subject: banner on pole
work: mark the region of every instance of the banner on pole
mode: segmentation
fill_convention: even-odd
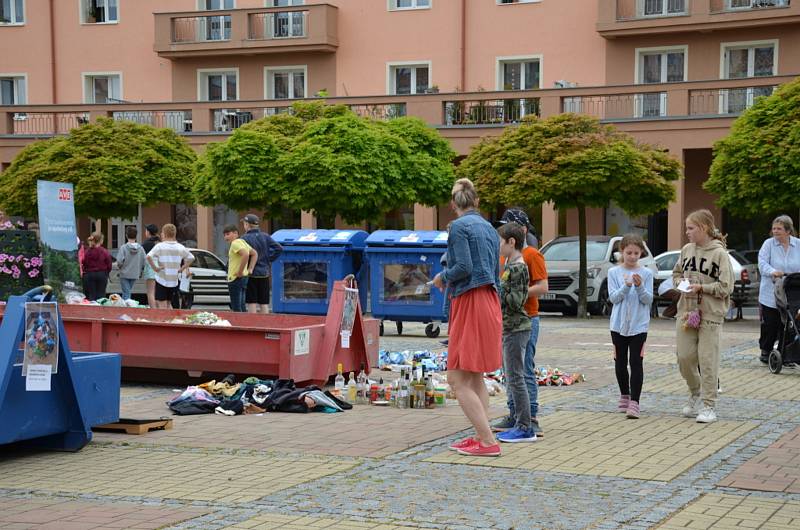
[[[37,199],[45,282],[52,286],[60,301],[64,301],[71,295],[82,295],[80,268],[78,261],[78,239],[76,227],[74,203],[74,189],[72,183],[63,183],[39,180],[37,184]]]

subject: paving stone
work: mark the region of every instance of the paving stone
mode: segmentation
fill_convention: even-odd
[[[657,528],[665,530],[680,529],[728,529],[761,528],[790,530],[800,527],[800,501],[772,499],[752,496],[743,496],[712,494],[705,494],[676,514],[670,517]]]
[[[762,364],[762,368],[758,373],[758,380],[752,370],[722,367],[720,371],[720,379],[724,398],[728,396],[742,398],[781,401],[800,401],[800,378],[783,375],[774,376],[764,369]],[[677,371],[649,383],[647,388],[649,392],[676,394],[688,396],[688,392],[685,382]]]

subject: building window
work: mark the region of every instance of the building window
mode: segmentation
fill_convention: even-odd
[[[26,104],[27,100],[26,95],[26,80],[24,76],[4,76],[0,75],[0,105],[19,105]]]
[[[117,73],[112,74],[108,73],[93,73],[89,74],[83,74],[84,80],[84,103],[93,104],[117,103],[122,102],[122,97],[121,74]]]
[[[118,10],[118,0],[81,0],[82,14],[82,22],[87,24],[102,23],[115,23],[119,21]]]
[[[531,3],[537,3],[542,1],[540,0],[497,0],[497,4],[512,4]]]
[[[235,0],[199,0],[198,5],[199,10],[220,10],[235,9]]]
[[[306,97],[307,91],[307,66],[293,66],[277,68],[265,68],[266,86],[267,90],[266,99],[301,99]]]
[[[765,77],[777,75],[777,58],[778,46],[777,41],[769,41],[765,42],[739,43],[722,43],[722,62],[721,73],[723,79],[735,79],[751,77]],[[756,97],[771,95],[774,89],[769,86],[721,90],[720,113],[739,113],[752,106]]]
[[[727,10],[740,10],[770,7],[788,7],[790,4],[790,0],[725,0],[725,6]]]
[[[686,58],[688,46],[682,46],[663,49],[637,49],[636,84],[656,84],[686,81],[686,71],[687,65]],[[667,97],[666,92],[654,92],[634,95],[635,108],[634,115],[636,118],[666,116],[667,112]]]
[[[659,16],[670,16],[686,14],[686,0],[638,0],[637,5],[638,15],[646,17]]]
[[[420,64],[389,64],[389,93],[399,95],[418,94],[425,93],[431,86],[430,63],[424,63]]]
[[[426,9],[430,8],[431,4],[431,0],[389,0],[390,10],[398,10],[421,9]]]
[[[305,13],[301,11],[293,12],[281,12],[269,14],[269,31],[265,33],[272,38],[293,38],[305,36]],[[298,6],[304,4],[304,0],[267,0],[267,7],[279,7]]]
[[[238,99],[238,69],[223,70],[198,70],[198,84],[199,90],[198,99],[202,101],[232,101]]]
[[[24,22],[24,0],[0,0],[0,25],[23,24]]]
[[[541,59],[537,58],[524,58],[520,59],[500,59],[498,62],[498,90],[527,90],[540,88],[541,72]]]
[[[198,41],[214,41],[229,40],[231,33],[231,17],[228,15],[220,15],[218,16],[207,16],[201,17],[198,21]],[[234,0],[200,0],[198,6],[201,11],[211,11],[236,8]]]

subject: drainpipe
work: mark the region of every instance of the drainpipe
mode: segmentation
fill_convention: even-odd
[[[461,21],[460,36],[460,87],[461,91],[466,91],[466,10],[467,0],[461,0],[460,23]]]
[[[54,0],[49,0],[50,49],[51,75],[52,86],[51,90],[52,94],[52,104],[58,104],[57,88],[56,69],[55,44],[55,33],[54,10]]]

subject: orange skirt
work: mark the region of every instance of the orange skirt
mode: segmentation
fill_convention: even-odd
[[[487,285],[472,289],[451,300],[449,331],[448,370],[459,370],[482,373],[495,371],[502,366],[502,314],[498,295],[493,286]]]

